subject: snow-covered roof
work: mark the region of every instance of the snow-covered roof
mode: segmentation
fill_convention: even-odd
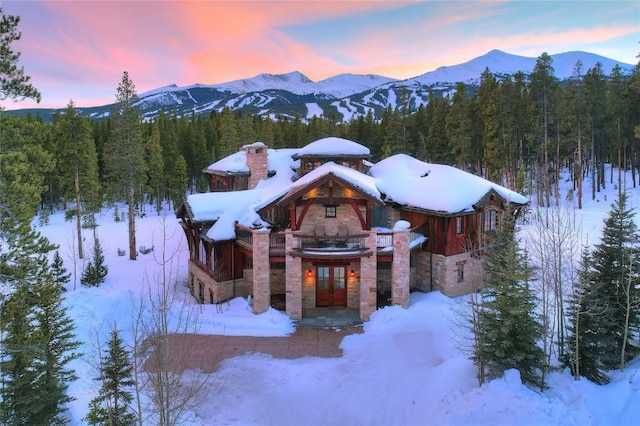
[[[487,180],[451,166],[427,163],[404,154],[397,154],[381,161],[371,167],[370,174],[377,179],[378,189],[386,196],[385,201],[445,214],[452,214],[474,211],[473,206],[492,190],[508,202],[519,204],[526,204],[529,200],[520,194]]]
[[[505,200],[518,204],[527,204],[527,198],[500,185],[450,166],[426,163],[404,154],[394,155],[373,165],[368,175],[330,161],[326,163],[295,181],[292,180],[297,163],[291,156],[303,150],[289,149],[268,149],[268,169],[276,174],[259,182],[255,189],[241,191],[194,194],[186,198],[194,220],[202,222],[215,222],[206,235],[213,240],[227,240],[235,237],[235,222],[247,227],[269,226],[257,213],[260,209],[329,175],[334,175],[373,199],[421,209],[442,214],[455,214],[475,211],[473,206],[493,191]],[[308,145],[315,145],[313,152],[322,152],[322,143],[327,145],[324,151],[327,156],[351,153],[363,154],[361,145],[339,138],[325,138]],[[239,151],[209,166],[210,170],[241,170],[239,158],[246,159],[244,151]],[[339,150],[339,145],[345,149]]]
[[[382,202],[380,192],[377,186],[376,180],[372,177],[359,172],[349,167],[343,166],[332,162],[328,162],[306,174],[301,178],[289,186],[288,194],[294,192],[298,189],[305,187],[318,180],[330,174],[340,178],[362,192]]]
[[[296,155],[297,157],[306,156],[339,156],[343,155],[354,156],[369,156],[370,152],[369,148],[352,141],[346,139],[335,137],[327,137],[308,144],[297,151]]]
[[[223,158],[206,167],[203,171],[234,173],[249,173],[249,169],[246,162],[246,150],[242,150]],[[268,149],[268,168],[271,172],[277,170],[283,161],[288,163],[288,167],[296,167],[296,163],[291,157],[299,150],[295,149]],[[245,146],[266,146],[261,142],[259,142]]]

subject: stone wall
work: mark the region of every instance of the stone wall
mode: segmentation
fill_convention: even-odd
[[[427,292],[432,291],[431,284],[432,286],[431,269],[431,253],[420,251],[414,254],[415,258],[415,271],[412,276],[411,287],[413,289]]]
[[[234,282],[232,281],[218,282],[195,262],[189,260],[188,267],[189,277],[189,285],[191,293],[199,302],[208,303],[217,303],[234,297]],[[203,300],[199,300],[199,285],[203,285]],[[240,280],[235,281],[239,282]]]
[[[302,223],[298,224],[300,228],[300,233],[308,235],[314,235],[316,223],[323,223],[325,228],[326,235],[337,235],[338,231],[338,225],[343,224],[347,224],[349,235],[362,234],[363,230],[359,220],[351,205],[337,205],[336,218],[325,218],[325,206],[320,204],[312,204],[309,208],[304,218]],[[363,207],[361,207],[361,212],[364,218],[366,213]],[[301,214],[302,208],[298,208],[297,214]]]

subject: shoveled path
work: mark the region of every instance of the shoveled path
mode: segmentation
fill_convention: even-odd
[[[226,336],[220,335],[185,335],[177,336],[173,343],[190,348],[185,359],[180,363],[187,369],[201,369],[207,373],[217,370],[221,362],[225,359],[250,353],[265,353],[277,358],[292,359],[307,356],[312,356],[328,358],[342,356],[342,351],[339,347],[342,340],[346,335],[362,333],[362,327],[349,327],[337,329],[329,328],[318,328],[299,326],[294,333],[289,336],[283,337]]]

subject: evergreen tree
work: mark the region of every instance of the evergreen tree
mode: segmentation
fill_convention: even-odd
[[[82,223],[83,201],[85,201],[85,209],[91,212],[98,211],[101,202],[95,198],[100,198],[97,158],[91,127],[87,119],[78,114],[72,101],[70,101],[63,114],[54,114],[54,122],[57,147],[57,174],[65,197],[65,201],[71,199],[75,202],[78,255],[80,259],[84,258],[82,243]]]
[[[32,299],[26,285],[20,285],[2,305],[1,314],[1,320],[2,342],[0,362],[1,383],[0,388],[0,424],[7,425],[23,425],[30,424],[29,420],[34,410],[39,410],[31,406],[39,403],[32,398],[32,385],[36,380],[38,372],[34,367],[40,347],[35,337],[35,326],[32,320],[33,315],[27,302]]]
[[[34,391],[37,395],[38,404],[42,407],[40,411],[32,413],[29,424],[36,425],[50,425],[67,423],[61,415],[66,411],[65,404],[74,399],[66,394],[69,382],[77,378],[72,370],[68,368],[67,364],[78,357],[78,353],[73,352],[80,344],[75,338],[73,321],[67,316],[66,309],[61,306],[62,301],[61,290],[51,278],[38,283],[34,292],[35,300],[35,318],[37,323],[36,340],[40,347],[37,366],[39,374],[33,385]]]
[[[605,370],[624,367],[625,363],[640,353],[640,348],[631,342],[632,331],[637,331],[640,324],[640,278],[638,274],[640,267],[640,235],[634,220],[634,211],[627,207],[627,193],[621,193],[618,200],[613,204],[612,209],[605,223],[601,240],[582,267],[583,286],[579,300],[574,300],[571,325],[574,338],[578,343],[565,362],[581,375],[599,384],[609,383]]]
[[[88,287],[94,287],[98,286],[105,281],[105,277],[108,275],[108,268],[104,263],[104,257],[99,238],[94,234],[93,257],[84,270],[81,279],[81,284]]]
[[[471,161],[471,137],[470,133],[471,125],[469,114],[469,101],[467,95],[467,90],[465,84],[461,82],[456,85],[456,89],[451,100],[451,105],[445,121],[445,129],[448,141],[450,142],[458,166],[465,171],[470,169]]]
[[[543,350],[536,345],[542,335],[542,326],[535,311],[536,299],[529,286],[531,274],[526,255],[522,253],[514,236],[514,217],[508,209],[499,224],[495,237],[487,251],[485,262],[486,286],[481,295],[478,310],[473,359],[480,368],[480,380],[497,378],[509,369],[519,369],[523,383],[544,389],[545,383],[541,375],[546,369]]]
[[[581,376],[599,384],[605,384],[609,382],[609,378],[603,370],[599,358],[602,336],[606,331],[606,327],[601,327],[605,324],[600,321],[600,316],[605,312],[606,308],[598,299],[600,291],[597,287],[601,284],[594,280],[595,276],[592,266],[593,262],[592,255],[588,248],[585,248],[580,268],[579,279],[568,302],[568,325],[565,355],[562,361],[564,365],[570,368],[576,380]]]
[[[166,184],[165,179],[164,160],[162,151],[162,147],[160,143],[160,134],[157,122],[152,124],[151,133],[147,147],[147,154],[149,166],[148,169],[148,177],[149,195],[152,202],[154,202],[156,211],[159,214],[162,209],[162,203],[165,197],[165,190]]]
[[[106,177],[112,200],[125,199],[128,207],[129,249],[131,261],[136,259],[135,206],[140,197],[139,190],[145,186],[146,174],[145,151],[143,141],[141,116],[139,110],[134,106],[138,99],[134,84],[125,70],[121,82],[118,86],[116,96],[117,103],[111,114],[111,133],[107,144],[104,148],[104,161]]]
[[[61,304],[61,289],[55,282],[46,254],[56,248],[33,230],[20,228],[20,232],[11,232],[10,249],[0,256],[0,270],[3,280],[13,289],[3,304],[0,317],[2,341],[0,363],[1,384],[0,389],[0,423],[10,425],[47,425],[63,423],[64,404],[70,400],[66,393],[68,382],[74,378],[73,372],[67,369],[66,364],[77,355],[70,352],[79,345],[74,340],[71,322]]]
[[[476,95],[479,108],[479,114],[482,121],[483,130],[482,132],[483,138],[482,142],[484,171],[485,178],[497,182],[501,181],[503,167],[502,160],[503,155],[502,150],[500,112],[500,98],[499,87],[495,76],[494,76],[487,67],[481,76],[481,82]]]
[[[427,122],[426,147],[426,152],[427,160],[434,163],[455,164],[454,152],[448,141],[446,133],[446,120],[449,110],[449,106],[447,100],[430,91],[429,96],[429,102],[425,110]]]
[[[55,250],[53,261],[51,265],[51,270],[54,282],[62,291],[66,291],[66,284],[70,282],[71,275],[64,266],[63,258],[60,255],[58,250]]]
[[[20,20],[20,16],[5,15],[0,7],[1,20],[0,21],[0,100],[4,100],[8,98],[16,100],[22,100],[26,98],[30,98],[34,99],[39,103],[41,99],[41,95],[37,89],[30,83],[30,76],[26,75],[23,68],[18,66],[18,61],[21,53],[13,51],[10,44],[20,40],[22,34],[17,29]]]
[[[530,86],[530,93],[536,108],[538,119],[538,124],[537,135],[540,146],[538,153],[538,163],[537,168],[540,172],[536,180],[543,185],[538,187],[538,204],[542,206],[550,206],[551,187],[550,170],[550,152],[551,144],[552,126],[556,120],[555,113],[558,88],[558,83],[554,73],[554,69],[552,65],[553,60],[545,51],[537,60],[530,77],[531,81]]]
[[[399,116],[397,112],[392,110],[391,106],[387,106],[383,112],[380,124],[381,137],[382,143],[379,154],[381,159],[386,158],[401,152],[402,140],[402,124]]]
[[[627,314],[625,304],[625,286],[630,264],[634,266],[633,270],[637,271],[640,263],[640,235],[634,220],[635,212],[627,206],[627,196],[624,192],[619,194],[619,199],[615,202],[608,218],[605,222],[601,242],[595,246],[593,253],[593,267],[595,271],[595,279],[600,283],[599,287],[602,291],[601,300],[609,306],[606,317],[610,317],[611,328],[608,334],[613,340],[614,345],[608,345],[604,353],[611,356],[611,362],[608,355],[603,360],[605,366],[609,368],[617,368],[620,357],[620,352],[623,346],[623,336],[628,335],[627,331],[624,326]],[[636,279],[633,286],[631,286],[633,305],[637,305],[637,301],[640,300],[640,280]],[[636,308],[629,326],[629,330],[637,330],[640,323],[640,310]],[[627,361],[638,353],[638,346],[627,346],[629,352],[622,357]]]
[[[219,145],[216,150],[220,157],[221,158],[237,152],[242,145],[238,132],[238,121],[231,109],[226,106],[221,113],[219,119],[219,139],[218,141]],[[191,165],[189,157],[185,156],[186,161]],[[194,163],[198,160],[195,158]]]
[[[173,204],[174,211],[176,206],[180,206],[184,200],[188,184],[187,164],[183,156],[180,154],[174,162],[174,171],[169,175],[168,180],[169,197]]]
[[[100,376],[96,379],[102,383],[98,395],[90,403],[90,410],[85,419],[90,425],[132,425],[136,423],[136,417],[130,406],[133,400],[133,395],[129,389],[134,385],[133,370],[129,355],[125,348],[118,330],[114,329],[111,333],[111,337],[108,344],[108,348],[101,360],[100,369]]]
[[[600,192],[603,181],[603,165],[604,161],[603,156],[606,144],[605,137],[604,123],[606,92],[606,77],[601,63],[597,63],[594,67],[588,70],[583,79],[585,109],[586,113],[585,138],[587,142],[586,146],[590,149],[591,191],[591,197],[594,201],[596,197],[596,192]]]
[[[24,228],[21,232],[26,231],[37,212],[38,206],[46,189],[44,185],[44,176],[54,169],[54,158],[44,147],[48,131],[48,127],[39,121],[25,118],[20,118],[2,114],[2,124],[0,135],[0,238],[6,237],[8,230],[14,229],[16,224],[20,224]]]

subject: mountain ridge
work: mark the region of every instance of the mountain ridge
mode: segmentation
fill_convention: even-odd
[[[332,116],[345,121],[372,111],[377,119],[388,105],[394,107],[402,94],[407,97],[410,109],[426,103],[430,92],[445,96],[453,91],[459,81],[471,86],[478,86],[481,73],[487,68],[499,78],[521,71],[527,76],[534,68],[537,58],[515,55],[494,48],[485,54],[460,64],[444,66],[417,76],[402,80],[374,74],[356,74],[344,73],[315,82],[299,71],[293,71],[283,74],[262,73],[252,77],[208,85],[198,83],[186,86],[171,84],[139,94],[138,107],[142,109],[144,120],[154,119],[161,111],[170,114],[184,115],[191,114],[207,114],[227,108],[274,118],[281,116],[293,118],[311,119],[315,115]],[[568,79],[573,73],[576,63],[580,60],[583,66],[583,74],[597,63],[601,63],[605,74],[609,75],[614,66],[619,65],[625,74],[630,73],[635,66],[588,52],[572,51],[550,55],[555,76],[561,81]],[[79,113],[97,119],[108,117],[112,104],[77,109]],[[48,120],[56,109],[18,109],[5,112],[23,115],[27,113],[40,114],[43,120]]]

